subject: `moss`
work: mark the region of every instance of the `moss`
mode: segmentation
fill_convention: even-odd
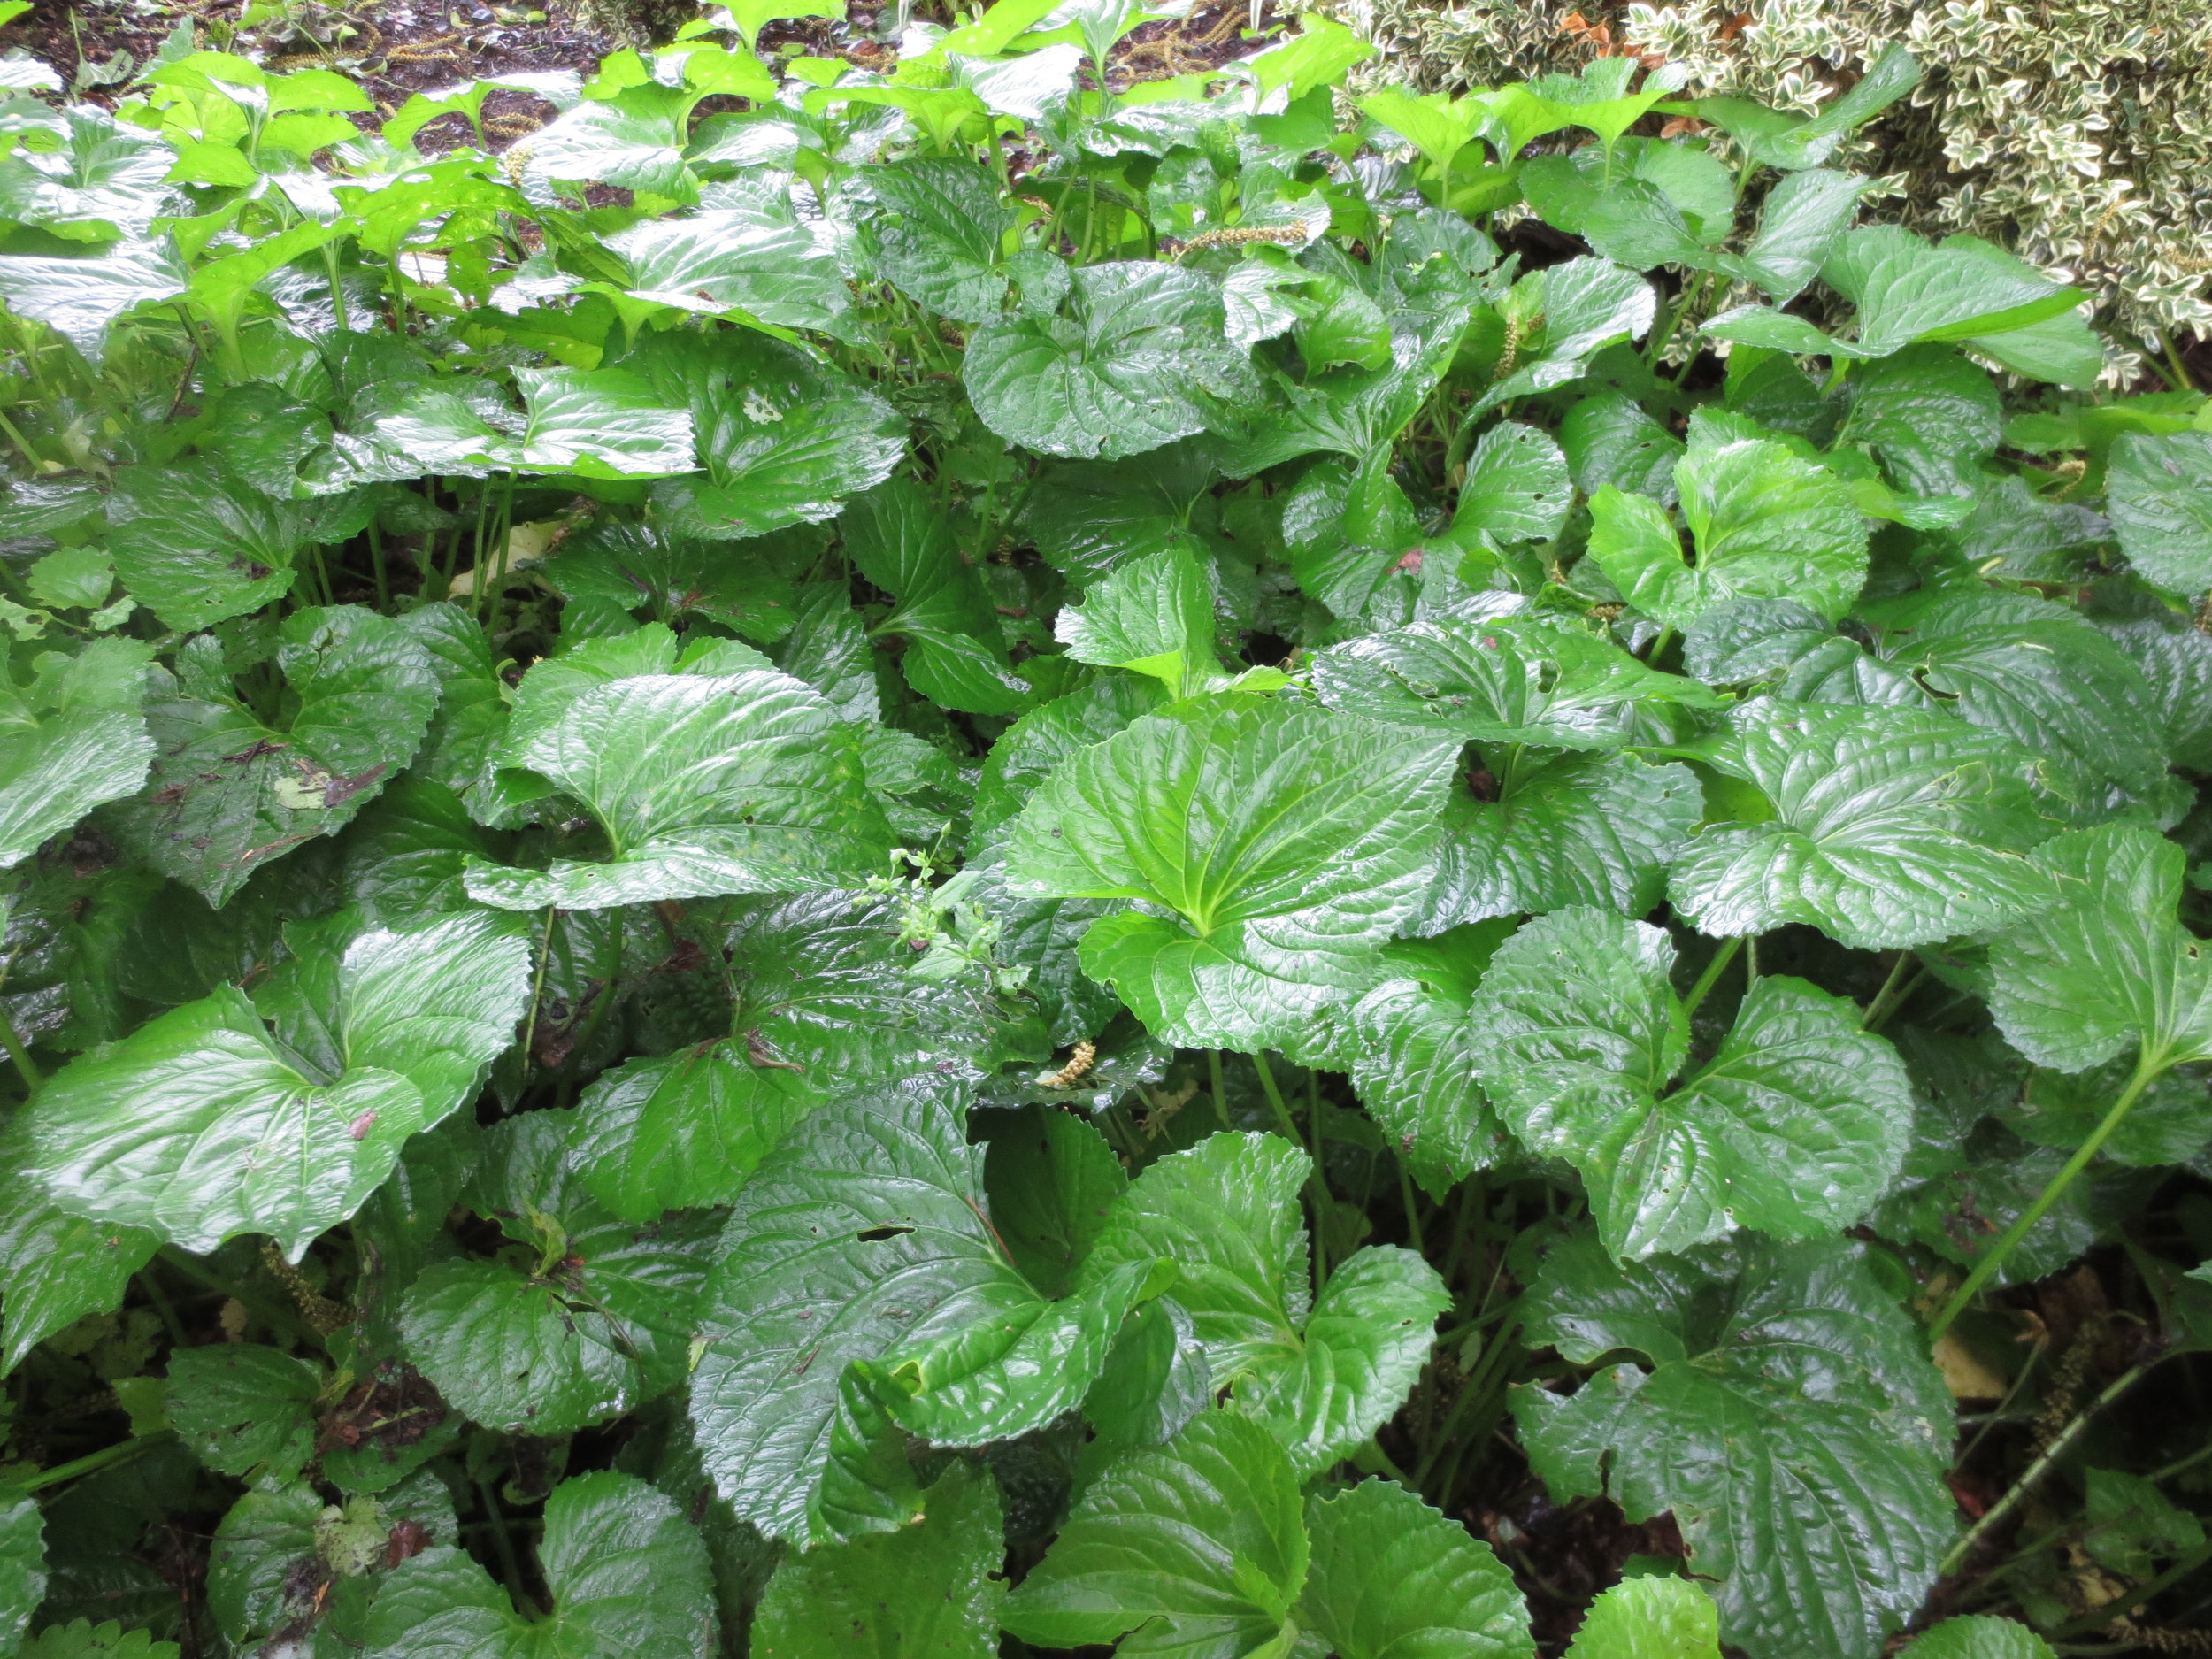
[[[2212,6],[2204,0],[2044,0],[2032,7],[1977,0],[1724,0],[1720,4],[1609,4],[1601,0],[1330,0],[1335,12],[1385,49],[1370,78],[1451,89],[1579,65],[1594,50],[1578,22],[1607,27],[1617,47],[1688,66],[1691,91],[1740,93],[1810,111],[1846,88],[1886,42],[1903,40],[1927,67],[1919,89],[1867,131],[1853,160],[1884,171],[1897,215],[1928,234],[1965,230],[1991,239],[2095,295],[2106,326],[2155,351],[2176,333],[2212,338]]]

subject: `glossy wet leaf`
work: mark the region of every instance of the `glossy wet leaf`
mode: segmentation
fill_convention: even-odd
[[[1169,1293],[1190,1315],[1217,1390],[1229,1389],[1235,1409],[1257,1418],[1285,1446],[1301,1473],[1317,1471],[1348,1453],[1395,1410],[1425,1360],[1435,1318],[1447,1302],[1435,1270],[1410,1252],[1389,1246],[1365,1247],[1334,1264],[1320,1297],[1312,1295],[1298,1194],[1310,1160],[1278,1136],[1222,1133],[1149,1166],[1116,1203],[1085,1263],[1090,1280],[1164,1256],[1174,1262],[1179,1272]]]
[[[655,485],[655,500],[675,533],[725,540],[761,536],[794,524],[818,522],[834,517],[844,499],[882,482],[903,455],[908,425],[879,396],[809,352],[749,329],[703,340],[688,335],[660,335],[631,360],[668,398],[689,409],[701,471]]]
[[[711,1571],[705,1544],[669,1498],[632,1476],[603,1471],[565,1479],[547,1502],[537,1560],[554,1602],[549,1613],[525,1620],[508,1594],[472,1556],[450,1546],[434,1546],[399,1564],[380,1588],[365,1628],[370,1651],[396,1659],[427,1659],[463,1652],[500,1659],[526,1659],[549,1652],[648,1652],[704,1659],[715,1650],[716,1616]]]
[[[1689,1570],[1713,1582],[1722,1638],[1758,1659],[1813,1655],[1874,1659],[1887,1635],[1916,1610],[1954,1535],[1953,1502],[1941,1478],[1948,1460],[1952,1405],[1916,1325],[1875,1282],[1855,1244],[1823,1240],[1784,1246],[1750,1236],[1637,1266],[1609,1266],[1594,1237],[1586,1234],[1555,1249],[1532,1290],[1528,1335],[1582,1364],[1624,1348],[1641,1357],[1597,1371],[1571,1396],[1529,1386],[1516,1393],[1513,1408],[1535,1465],[1554,1495],[1609,1494],[1632,1518],[1671,1510],[1689,1550]]]
[[[260,1473],[281,1481],[296,1479],[314,1450],[311,1408],[326,1380],[319,1367],[266,1346],[241,1343],[177,1350],[169,1361],[166,1411],[169,1420],[209,1469],[242,1478]]]
[[[1026,1641],[1056,1647],[1117,1641],[1123,1655],[1187,1655],[1192,1659],[1240,1659],[1240,1655],[1284,1652],[1298,1629],[1291,1613],[1307,1578],[1309,1548],[1295,1478],[1279,1447],[1259,1427],[1229,1414],[1206,1410],[1160,1450],[1133,1453],[1110,1465],[1081,1495],[1044,1560],[1008,1598],[1002,1617],[1007,1628]]]
[[[265,990],[261,1007],[232,986],[157,1018],[119,1043],[75,1061],[50,1080],[24,1121],[34,1176],[65,1209],[106,1223],[144,1227],[167,1240],[203,1253],[242,1231],[268,1233],[296,1258],[321,1230],[349,1216],[386,1178],[408,1135],[434,1124],[464,1102],[485,1066],[510,1041],[526,997],[529,951],[515,932],[480,912],[360,933],[342,950],[310,962],[301,1000],[329,1046],[313,1059],[271,1032],[264,1016],[281,1008]]]
[[[1790,920],[1818,926],[1843,943],[1863,949],[1897,948],[1997,926],[2047,902],[2049,881],[2024,854],[2056,826],[2037,816],[2026,788],[2033,762],[2008,741],[1939,715],[1879,708],[1854,709],[1786,703],[1769,697],[1737,714],[1711,758],[1716,768],[1763,790],[1775,815],[1763,820],[1713,823],[1700,830],[1677,856],[1670,883],[1671,901],[1703,932],[1723,935],[1756,933]]]
[[[1131,910],[1094,923],[1083,945],[1086,970],[1110,981],[1155,1032],[1187,1043],[1257,1046],[1358,984],[1358,964],[1409,912],[1432,861],[1443,783],[1456,745],[1293,705],[1233,696],[1195,702],[1139,720],[1100,746],[1079,751],[1038,791],[1015,827],[1009,855],[1010,887],[1034,895],[1141,899],[1174,912],[1176,920]]]
[[[1048,455],[1111,459],[1146,452],[1215,425],[1217,406],[1250,394],[1256,381],[1245,355],[1225,338],[1221,298],[1214,284],[1194,272],[1159,264],[1128,262],[1076,270],[1067,318],[1009,318],[987,322],[969,342],[962,373],[979,416],[1007,442]]]
[[[69,827],[94,807],[136,792],[156,751],[142,711],[147,656],[133,641],[101,640],[25,685],[0,688],[0,868],[18,864],[49,837]]]
[[[471,896],[504,909],[588,908],[726,894],[795,891],[826,886],[871,867],[887,837],[866,793],[855,734],[818,692],[774,671],[752,669],[728,674],[634,673],[582,689],[546,725],[508,744],[506,762],[535,773],[586,806],[604,833],[609,857],[600,862],[558,859],[544,872],[472,865],[468,877]]]
[[[2110,511],[2122,549],[2130,561],[2151,580],[2176,593],[2193,594],[2212,584],[2212,512],[2206,506],[2208,483],[2212,481],[2212,435],[2197,431],[2160,434],[2123,434],[2114,444],[2110,459]]]
[[[741,1518],[801,1548],[839,1532],[826,1520],[820,1486],[840,1414],[839,1382],[852,1362],[868,1362],[947,1444],[979,1444],[1039,1426],[1080,1400],[1138,1284],[1125,1273],[1095,1296],[1052,1304],[1030,1286],[993,1235],[983,1204],[982,1148],[964,1145],[953,1107],[927,1090],[906,1089],[841,1103],[812,1114],[756,1171],[733,1208],[704,1303],[705,1348],[695,1369],[691,1405],[710,1473]],[[1148,1258],[1134,1269],[1140,1282],[1154,1266]]]
[[[1688,1579],[1671,1577],[1627,1578],[1594,1600],[1568,1651],[1568,1659],[1720,1659],[1717,1612],[1706,1591]]]
[[[1689,1023],[1669,983],[1674,952],[1662,930],[1597,910],[1569,908],[1530,923],[1499,949],[1485,975],[1472,1013],[1478,1076],[1508,1125],[1531,1149],[1566,1159],[1582,1172],[1606,1248],[1621,1259],[1684,1249],[1745,1226],[1780,1238],[1816,1238],[1855,1220],[1886,1192],[1902,1158],[1914,1106],[1904,1067],[1885,1041],[1861,1032],[1859,1009],[1798,979],[1765,975],[1741,1004],[1729,1035],[1710,1060],[1671,1088],[1687,1057]]]
[[[1606,485],[1592,499],[1591,556],[1627,601],[1669,626],[1681,630],[1719,604],[1745,595],[1795,599],[1833,620],[1849,608],[1866,576],[1868,535],[1860,511],[1840,480],[1770,440],[1747,439],[1692,452],[1674,466],[1674,480],[1697,558],[1687,565],[1674,523],[1659,503]]]
[[[157,1245],[153,1234],[139,1227],[88,1221],[57,1208],[34,1183],[18,1179],[0,1191],[0,1372],[12,1370],[38,1342],[88,1315],[119,1306],[131,1275],[144,1266]],[[25,1149],[12,1135],[0,1145],[11,1153],[10,1168],[22,1168]]]
[[[918,485],[901,479],[850,503],[841,525],[852,561],[869,580],[893,595],[895,606],[878,628],[905,639],[902,669],[917,692],[949,707],[978,713],[1012,714],[1025,706],[1029,688],[1012,674],[994,606],[980,579],[959,546],[952,526]]]
[[[1312,668],[1314,688],[1327,705],[1389,725],[1412,726],[1479,743],[1526,744],[1575,749],[1612,749],[1629,740],[1640,708],[1655,705],[1714,706],[1711,692],[1693,680],[1653,671],[1609,641],[1568,622],[1526,611],[1494,615],[1448,614],[1351,641],[1318,655]]]
[[[2000,937],[1991,951],[1991,1006],[2008,1041],[2037,1064],[2074,1072],[2121,1055],[2133,1040],[2147,1064],[2164,1065],[2212,1055],[2212,969],[2200,941],[2175,918],[2185,861],[2180,847],[2142,828],[2116,825],[2060,835],[2036,851],[2034,863],[2050,880],[2056,901]]]
[[[1523,756],[1498,786],[1494,802],[1456,795],[1445,814],[1446,835],[1436,879],[1421,914],[1423,932],[1517,913],[1540,913],[1571,905],[1600,905],[1632,916],[1648,912],[1664,893],[1669,867],[1704,812],[1704,793],[1691,769],[1677,763],[1650,764],[1627,755],[1567,755],[1543,761]]]
[[[296,611],[282,626],[275,661],[292,695],[293,713],[281,726],[273,726],[237,697],[227,677],[196,673],[190,680],[157,673],[150,679],[146,720],[156,748],[151,774],[141,796],[114,810],[114,820],[127,843],[156,867],[195,887],[215,905],[231,899],[257,868],[348,824],[417,753],[438,704],[438,678],[428,650],[402,624],[358,606]]]
[[[1394,1481],[1368,1480],[1331,1495],[1310,1496],[1305,1506],[1310,1563],[1295,1615],[1302,1630],[1314,1633],[1340,1659],[1393,1659],[1405,1654],[1454,1653],[1473,1659],[1521,1659],[1534,1653],[1525,1608],[1510,1574],[1485,1545]]]
[[[997,1578],[1004,1550],[998,1494],[987,1471],[957,1463],[926,1492],[923,1514],[895,1532],[862,1534],[846,1541],[827,1540],[787,1561],[772,1581],[753,1631],[757,1650],[785,1659],[838,1659],[852,1654],[876,1659],[994,1659],[998,1651],[998,1609],[1005,1589]]]

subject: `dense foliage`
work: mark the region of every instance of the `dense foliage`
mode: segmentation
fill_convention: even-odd
[[[1011,0],[950,30],[917,26],[885,67],[750,50],[770,5],[528,88],[558,113],[503,156],[477,149],[488,81],[373,114],[348,81],[175,45],[113,112],[19,95],[0,110],[9,716],[0,760],[10,1107],[1,1197],[0,1652],[428,1655],[1517,1655],[1575,1637],[1579,1659],[1870,1659],[1910,1627],[1915,1659],[2033,1659],[2039,1638],[2119,1629],[2208,1554],[2176,1473],[2201,1448],[2185,1419],[2056,1476],[2087,1508],[1993,1572],[1987,1551],[2070,1447],[2083,1356],[2020,1486],[1955,1502],[1955,1402],[2027,1386],[2003,1291],[2122,1239],[2147,1365],[2212,1338],[2191,1225],[2130,1230],[2211,1137],[2212,974],[2191,931],[2212,737],[2212,646],[2187,607],[2212,581],[2212,408],[2191,394],[2089,402],[2101,353],[2070,290],[1984,242],[1856,224],[1868,180],[1823,165],[1916,73],[1897,53],[1818,119],[1674,95],[1626,58],[1463,99],[1333,91],[1366,48],[1317,19],[1215,75],[1114,88],[1133,0]],[[1589,1613],[1515,1545],[1509,1493],[1613,1527]],[[1700,296],[1748,288],[1673,369]]]

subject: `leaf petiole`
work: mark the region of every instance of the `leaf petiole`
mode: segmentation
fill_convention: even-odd
[[[2102,1120],[2041,1192],[1971,1271],[1930,1326],[1929,1341],[1939,1340],[2002,1264],[2007,1256],[2058,1200],[2116,1131],[2152,1081],[2166,1069],[2165,1063],[2147,1054],[2140,1056],[2129,1083]]]

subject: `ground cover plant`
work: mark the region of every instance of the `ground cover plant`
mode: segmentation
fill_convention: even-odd
[[[1322,19],[1264,32],[1225,71],[1131,83],[1125,0],[1002,0],[851,58],[755,50],[772,5],[708,15],[671,48],[375,109],[344,76],[171,43],[110,109],[62,104],[36,59],[4,58],[0,617],[11,641],[0,792],[10,1104],[0,1137],[0,1653],[431,1655],[856,1655],[1873,1659],[2189,1650],[2204,1565],[2212,977],[2199,944],[2212,742],[2212,406],[2188,385],[2108,396],[2080,296],[1986,243],[1860,222],[1866,180],[1824,164],[1915,78],[1896,52],[1816,119],[1700,100],[1627,58],[1461,98],[1338,92],[1368,48]],[[541,99],[541,124],[493,154],[486,100]]]

